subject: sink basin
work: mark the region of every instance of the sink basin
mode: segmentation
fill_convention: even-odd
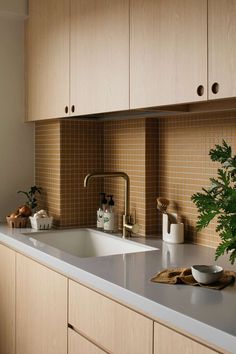
[[[44,231],[27,234],[34,245],[37,246],[37,241],[81,258],[94,257],[106,256],[110,255],[131,253],[151,251],[158,250],[156,248],[118,237],[113,235],[109,235],[99,231],[91,229],[75,229],[71,230],[64,230]]]

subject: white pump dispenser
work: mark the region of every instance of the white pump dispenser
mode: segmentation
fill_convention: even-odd
[[[110,200],[108,202],[108,208],[105,210],[104,215],[104,229],[105,231],[109,231],[111,232],[115,231],[116,227],[116,216],[114,212],[114,205],[113,196],[111,195],[109,195]]]
[[[105,207],[107,203],[107,201],[105,197],[105,193],[100,193],[100,206],[98,210],[97,211],[97,228],[102,229],[104,228],[104,217]]]

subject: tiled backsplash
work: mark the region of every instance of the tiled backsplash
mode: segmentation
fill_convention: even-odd
[[[145,235],[145,119],[139,120],[112,121],[104,123],[104,168],[108,171],[122,171],[127,173],[130,178],[130,210],[133,215],[135,208],[136,212],[136,216],[139,221],[141,234]],[[122,215],[124,212],[124,183],[123,179],[111,178],[105,180],[104,190],[109,194],[115,195],[114,196],[116,208],[119,218],[119,225],[121,228],[122,222]]]
[[[160,194],[170,199],[171,203],[170,210],[172,211],[177,210],[182,217],[185,224],[185,236],[193,242],[210,246],[217,246],[219,242],[218,236],[215,232],[215,225],[211,225],[206,229],[201,232],[196,233],[195,227],[197,216],[197,211],[195,206],[191,200],[191,195],[205,187],[209,186],[209,178],[216,175],[218,164],[211,161],[209,155],[209,150],[217,144],[221,144],[224,138],[232,147],[235,154],[236,152],[236,112],[212,113],[196,114],[181,116],[159,120],[159,151],[158,155],[159,165],[159,172],[158,183]]]
[[[113,193],[120,222],[124,207],[124,183],[122,179],[111,178],[104,180],[96,179],[92,180],[87,188],[83,188],[83,179],[87,173],[98,171],[124,171],[130,176],[131,188],[131,213],[136,212],[136,221],[140,224],[140,235],[161,235],[161,216],[156,209],[156,196],[166,196],[171,202],[169,210],[178,212],[185,224],[185,237],[193,242],[217,247],[219,240],[214,230],[214,224],[196,235],[195,228],[197,212],[191,200],[191,195],[203,187],[209,185],[209,178],[216,174],[217,165],[211,162],[208,155],[210,149],[224,138],[236,152],[236,113],[232,112],[192,114],[162,118],[149,118],[100,122],[71,119],[36,123],[36,183],[42,187],[44,191],[40,203],[56,218],[56,225],[60,227],[87,226],[96,225],[96,212],[99,202],[98,193],[104,190],[108,195]]]
[[[64,120],[39,122],[36,123],[36,130],[35,144],[36,142],[35,176],[36,184],[43,188],[43,192],[40,201],[40,206],[47,209],[50,214],[54,216],[56,226],[61,227],[84,226],[91,226],[95,224],[96,220],[96,216],[95,212],[98,205],[97,195],[103,188],[103,181],[96,180],[91,182],[88,188],[83,188],[83,181],[86,174],[92,172],[99,170],[103,170],[103,160],[102,156],[103,148],[103,127],[101,123],[86,121],[79,121],[75,119]]]
[[[47,209],[54,217],[55,225],[59,226],[60,218],[61,201],[60,176],[61,165],[60,162],[60,121],[53,121],[49,122],[37,122],[35,129],[35,179],[36,185],[43,187],[43,192],[39,199],[39,205],[45,209]]]

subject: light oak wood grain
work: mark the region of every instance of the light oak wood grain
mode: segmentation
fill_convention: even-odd
[[[4,246],[0,244],[0,354],[15,354],[15,252]]]
[[[16,309],[17,307],[16,324],[17,331],[16,340],[16,354],[67,354],[67,279],[63,276],[51,270],[24,256],[17,254],[16,281]]]
[[[68,331],[68,354],[105,354],[105,352],[101,349],[95,345],[73,330],[69,328]]]
[[[29,12],[30,16],[27,21],[26,30],[26,82],[27,104],[27,121],[61,117],[66,116],[65,107],[69,105],[69,38],[70,34],[69,11],[69,1],[65,0],[29,0]]]
[[[236,74],[235,70],[236,66],[236,20],[235,22],[236,14],[236,0],[223,0],[217,1],[213,0],[209,0],[208,3],[209,8],[208,12],[209,20],[209,24],[208,29],[209,33],[208,37],[209,43],[209,98],[212,99],[223,98],[236,96]],[[216,95],[212,91],[212,86],[216,81],[219,85],[219,91]]]
[[[71,105],[75,105],[75,112],[70,115],[86,114],[111,111],[129,109],[129,0],[71,0],[71,48],[70,46],[71,60],[70,76],[71,84]]]
[[[131,0],[130,69],[130,104],[131,108],[137,108],[198,101],[201,101],[207,98],[207,0],[173,0],[169,1],[163,0]],[[196,88],[200,85],[204,85],[204,92],[203,96],[198,96]]]
[[[118,354],[128,354],[132,353],[139,354],[152,354],[152,340],[153,322],[145,317],[87,288],[73,281],[69,281],[69,323],[75,327],[80,332],[107,351]]]
[[[213,350],[195,341],[164,326],[155,322],[154,325],[154,354],[173,354],[171,353],[178,354],[211,354],[218,353]]]

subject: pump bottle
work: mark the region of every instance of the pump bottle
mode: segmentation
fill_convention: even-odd
[[[100,193],[100,205],[98,210],[97,211],[97,228],[102,229],[104,228],[104,213],[106,209],[107,200],[105,196],[107,194],[103,193]]]
[[[114,206],[115,204],[113,200],[113,195],[108,195],[107,197],[109,198],[108,205],[107,209],[105,210],[103,218],[104,220],[104,230],[107,231],[114,232],[116,228],[116,216],[114,210]]]

